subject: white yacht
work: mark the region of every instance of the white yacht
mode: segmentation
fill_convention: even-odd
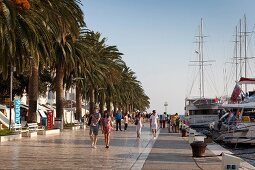
[[[187,123],[190,127],[197,128],[208,128],[210,123],[219,120],[219,106],[221,105],[218,99],[217,98],[211,99],[213,98],[196,98],[190,99],[192,98],[187,98],[185,101],[185,111]]]

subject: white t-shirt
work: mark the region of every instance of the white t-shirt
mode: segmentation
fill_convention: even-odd
[[[153,125],[157,125],[158,120],[158,116],[157,115],[153,115],[153,113],[150,117],[152,127]]]
[[[164,114],[162,114],[162,120],[166,120],[166,115]]]

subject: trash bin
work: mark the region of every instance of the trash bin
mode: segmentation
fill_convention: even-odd
[[[54,128],[61,129],[63,129],[63,123],[62,118],[55,118],[54,124]]]
[[[46,117],[42,117],[41,120],[41,125],[46,127],[47,125],[47,118]]]
[[[207,144],[202,141],[194,141],[194,142],[190,144],[192,148],[192,151],[193,157],[203,157],[204,155]]]
[[[182,137],[187,137],[187,130],[185,129],[181,129]]]

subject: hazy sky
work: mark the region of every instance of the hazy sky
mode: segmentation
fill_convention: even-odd
[[[164,103],[168,102],[167,112],[171,114],[176,112],[180,113],[184,113],[184,101],[186,96],[198,96],[198,81],[193,82],[198,70],[196,67],[189,66],[191,60],[195,60],[197,56],[194,52],[197,48],[195,41],[201,18],[204,20],[204,33],[208,36],[205,40],[205,44],[204,55],[205,59],[215,60],[212,65],[205,68],[205,96],[212,97],[225,95],[224,86],[227,83],[230,92],[234,86],[233,75],[234,77],[233,65],[224,63],[230,61],[234,54],[234,40],[235,28],[238,24],[239,20],[244,18],[245,13],[247,17],[247,31],[253,31],[255,22],[255,0],[81,0],[83,5],[82,8],[85,15],[85,21],[89,29],[102,33],[102,36],[107,38],[107,45],[117,45],[118,49],[124,54],[123,59],[127,64],[136,74],[146,93],[150,98],[151,106],[149,110],[155,109],[160,113],[165,111]],[[248,57],[252,57],[255,46],[254,43],[254,33],[250,33],[247,38],[248,46]],[[249,60],[249,77],[254,77],[254,61]],[[223,71],[225,67],[227,71],[228,81],[225,81]],[[191,93],[190,92],[192,84],[194,84]]]

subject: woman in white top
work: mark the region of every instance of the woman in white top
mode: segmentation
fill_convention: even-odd
[[[152,131],[153,137],[155,140],[156,136],[156,132],[158,128],[158,115],[157,117],[156,112],[154,109],[153,112],[151,116],[150,117],[150,127]]]
[[[142,122],[142,117],[140,112],[136,115],[135,122],[136,126],[137,138],[140,138],[141,134]]]

